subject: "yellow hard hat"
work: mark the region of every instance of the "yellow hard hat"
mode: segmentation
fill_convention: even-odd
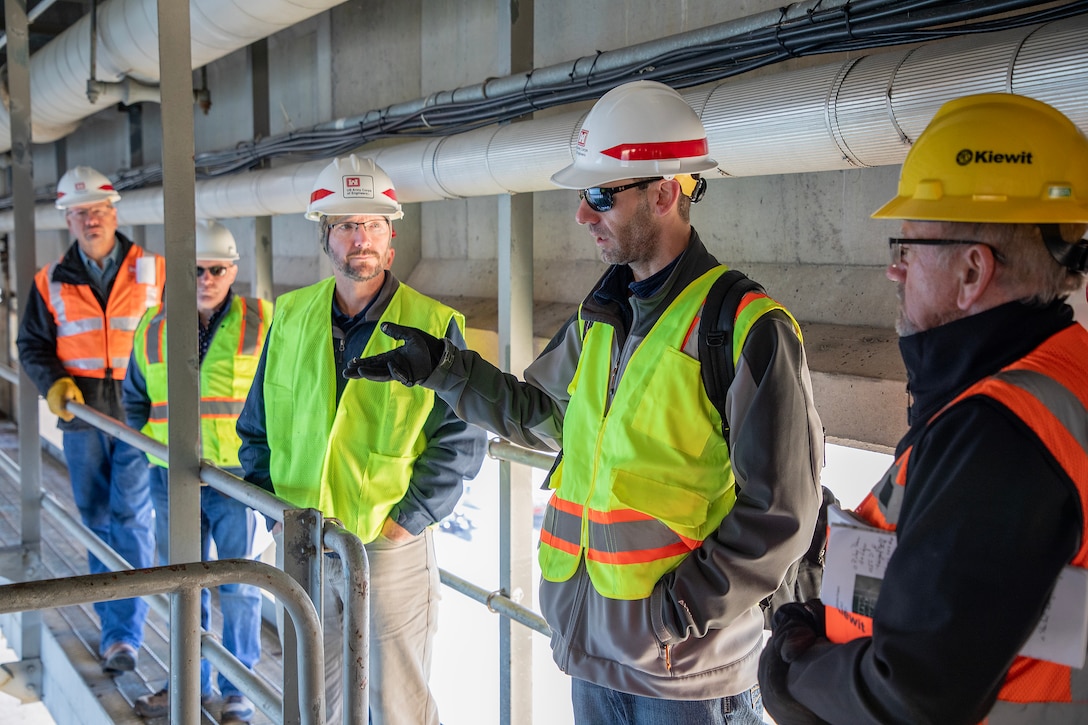
[[[1020,223],[1051,224],[1088,222],[1088,139],[1066,116],[1045,103],[1020,95],[995,93],[966,96],[943,104],[908,153],[901,171],[897,196],[874,213],[873,218],[989,223]]]

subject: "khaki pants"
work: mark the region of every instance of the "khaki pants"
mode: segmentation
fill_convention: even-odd
[[[381,540],[366,545],[370,568],[370,630],[369,685],[370,716],[373,725],[439,725],[438,709],[428,684],[435,636],[437,630],[440,583],[431,528],[404,544]],[[332,725],[343,720],[342,676],[343,672],[343,605],[336,592],[343,573],[343,562],[337,557],[326,557],[324,562],[323,623],[326,676],[326,721]],[[282,567],[282,533],[276,536],[278,562]],[[277,607],[277,619],[282,639],[283,609]]]

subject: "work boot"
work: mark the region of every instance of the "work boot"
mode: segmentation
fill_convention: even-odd
[[[233,695],[226,698],[221,712],[220,721],[222,725],[230,724],[237,725],[249,725],[254,715],[254,707],[251,701],[246,697],[239,695]]]
[[[107,648],[102,660],[102,671],[106,674],[112,676],[135,670],[138,656],[138,652],[136,648],[126,642],[116,642]]]

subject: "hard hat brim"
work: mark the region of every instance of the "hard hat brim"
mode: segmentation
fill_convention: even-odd
[[[694,174],[717,168],[717,162],[709,158],[701,159],[664,159],[655,164],[652,170],[643,161],[630,168],[616,168],[588,169],[580,167],[573,163],[556,172],[550,177],[553,184],[566,189],[582,189],[595,187],[627,179],[655,176],[671,176],[681,174]]]
[[[950,197],[934,200],[923,200],[907,197],[896,197],[870,215],[875,219],[890,219],[979,223],[1088,223],[1088,203],[1071,199],[1052,200],[995,198],[991,200],[982,200],[974,198]]]

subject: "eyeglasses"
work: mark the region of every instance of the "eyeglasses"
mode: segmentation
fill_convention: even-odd
[[[902,266],[906,260],[906,254],[910,246],[940,246],[963,245],[980,245],[988,247],[998,263],[1004,264],[1006,261],[1004,256],[990,244],[973,240],[929,239],[895,238],[889,238],[891,266]]]
[[[222,277],[229,270],[230,266],[217,265],[208,267],[196,266],[196,276],[199,280],[204,274],[206,272],[215,278]]]
[[[330,225],[329,228],[331,235],[344,239],[352,238],[360,228],[368,236],[377,236],[385,233],[390,227],[388,222],[375,220],[363,222],[340,222]]]
[[[91,218],[99,219],[107,216],[116,210],[111,206],[104,206],[102,207],[79,207],[67,210],[66,214],[69,218],[73,218],[82,223]]]
[[[617,187],[593,187],[584,189],[579,192],[579,198],[584,199],[589,207],[595,212],[607,212],[613,208],[615,195],[623,191],[637,187],[644,189],[652,182],[660,180],[665,177],[656,177],[651,179],[645,179]]]

